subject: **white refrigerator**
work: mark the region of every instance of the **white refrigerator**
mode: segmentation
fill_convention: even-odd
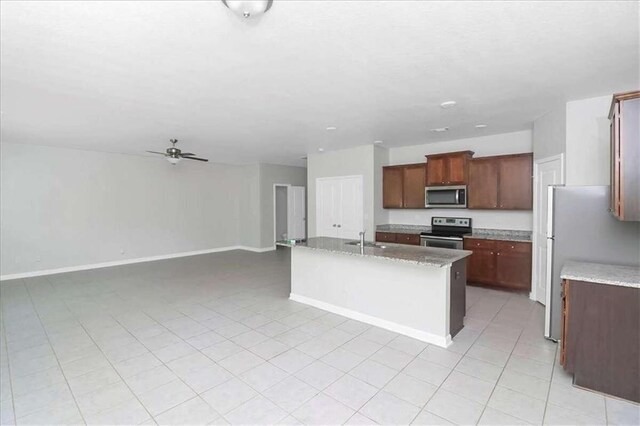
[[[548,219],[547,240],[548,238],[545,317],[545,337],[556,341],[560,339],[561,299],[561,270],[565,261],[569,260],[624,265],[640,265],[640,222],[623,222],[615,218],[609,210],[610,186],[566,186],[549,186]]]

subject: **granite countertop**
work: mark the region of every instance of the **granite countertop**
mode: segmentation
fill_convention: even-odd
[[[510,241],[527,242],[531,242],[531,231],[506,230],[475,228],[471,235],[465,236],[467,238],[488,239]],[[376,226],[376,232],[387,232],[413,234],[419,234],[422,232],[431,232],[431,226],[392,224],[385,224]]]
[[[278,245],[296,248],[300,248],[323,251],[356,256],[362,256],[384,260],[436,267],[444,267],[449,266],[454,262],[470,256],[473,252],[465,250],[457,250],[397,244],[387,243],[378,243],[385,248],[365,247],[364,253],[361,253],[360,247],[346,244],[355,240],[344,239],[325,237],[308,238],[306,242],[291,244],[284,242],[277,242]]]
[[[509,241],[524,242],[531,242],[531,231],[508,230],[490,229],[476,228],[478,229],[473,229],[472,234],[464,237],[466,238],[485,239]]]
[[[628,287],[636,288],[640,288],[640,266],[628,266],[604,264],[588,262],[568,261],[565,262],[561,271],[561,278],[565,279]]]
[[[431,226],[413,225],[389,224],[382,225],[378,225],[376,228],[376,232],[389,232],[396,233],[415,234],[419,234],[422,232],[427,232],[431,231]]]

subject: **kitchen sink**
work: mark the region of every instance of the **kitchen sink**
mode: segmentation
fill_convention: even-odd
[[[364,245],[364,247],[376,248],[380,248],[382,249],[386,248],[386,246],[379,244],[371,242],[365,242]],[[357,246],[359,247],[361,245],[359,241],[353,241],[345,243],[347,245]]]

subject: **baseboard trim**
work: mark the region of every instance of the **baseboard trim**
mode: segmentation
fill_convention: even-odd
[[[238,249],[254,252],[259,253],[261,253],[275,250],[276,248],[275,246],[263,248],[259,248],[244,246],[238,246]]]
[[[451,344],[451,336],[442,337],[410,327],[375,317],[345,308],[303,296],[291,293],[289,299],[343,316],[391,331],[420,340],[424,342],[436,345],[445,348]]]
[[[69,272],[74,272],[116,266],[170,259],[206,254],[236,250],[242,250],[261,253],[262,252],[270,251],[275,249],[275,247],[261,248],[257,248],[245,246],[227,246],[222,247],[195,251],[176,253],[139,258],[105,262],[67,267],[43,270],[20,273],[12,274],[0,275],[0,281],[4,281],[42,276],[50,275]]]

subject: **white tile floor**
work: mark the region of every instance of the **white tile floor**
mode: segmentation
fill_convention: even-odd
[[[469,287],[466,326],[446,350],[288,300],[288,252],[282,250],[263,254],[232,252],[7,282],[1,285],[2,318],[0,411],[2,424],[369,424],[640,424],[640,406],[572,387],[571,380],[557,363],[557,345],[542,338],[543,308],[523,296]]]

